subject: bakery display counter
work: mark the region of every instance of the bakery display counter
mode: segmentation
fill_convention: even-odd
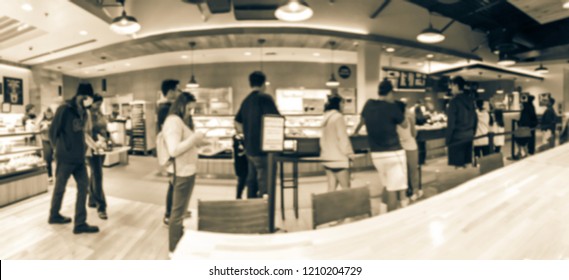
[[[569,189],[566,183],[566,175],[569,171],[569,145],[564,145],[478,177],[444,193],[393,212],[354,222],[333,227],[301,232],[262,235],[213,233],[187,230],[173,255],[174,259],[326,259],[569,259],[569,202]]]

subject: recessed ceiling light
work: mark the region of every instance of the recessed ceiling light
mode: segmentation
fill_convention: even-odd
[[[392,47],[388,47],[387,49],[386,47],[386,51],[390,53],[395,52],[395,48]]]
[[[318,57],[320,56],[320,53],[316,52],[315,53],[314,51],[313,56]]]
[[[24,3],[24,5],[23,3],[21,7],[24,11],[28,11],[28,12],[33,10],[33,6],[29,3]]]
[[[417,66],[423,66],[423,63],[421,62],[419,62],[418,61]]]
[[[244,55],[247,56],[251,56],[252,54],[252,52],[245,52]]]
[[[564,9],[569,9],[569,0],[565,0],[567,1],[564,1],[563,6]]]
[[[186,55],[182,55],[181,57],[182,59],[186,59],[189,57]]]
[[[427,54],[426,57],[430,59],[433,58],[434,58],[434,54]]]
[[[131,64],[129,63],[125,63],[126,68],[127,67],[131,66]]]
[[[78,33],[83,36],[84,36],[88,35],[88,32],[84,30],[82,30]]]

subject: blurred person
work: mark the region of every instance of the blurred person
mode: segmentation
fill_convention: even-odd
[[[531,129],[530,133],[530,137],[527,146],[527,148],[529,155],[533,155],[535,153],[536,143],[536,130],[538,123],[539,125],[539,121],[537,118],[536,110],[534,105],[535,97],[532,95],[528,95],[527,98],[527,107],[528,105],[530,107],[530,111],[533,111],[532,115],[536,115],[535,116],[537,122],[535,126]]]
[[[53,161],[54,150],[49,138],[49,131],[51,124],[53,120],[54,114],[51,108],[49,106],[44,113],[42,118],[39,123],[40,133],[40,137],[42,141],[43,157],[46,164],[48,175],[48,181],[51,182],[53,181],[53,169],[52,165]]]
[[[477,129],[477,117],[474,100],[465,90],[466,81],[461,76],[456,76],[451,81],[451,92],[454,96],[448,104],[447,113],[447,127],[445,140],[448,150],[448,165],[463,168],[472,163],[473,141],[474,136]]]
[[[488,135],[491,131],[491,122],[494,122],[491,119],[491,115],[489,111],[489,102],[482,100],[477,100],[476,102],[477,110],[476,108],[477,121],[475,137],[483,136]],[[489,139],[488,137],[482,137],[474,140],[474,152],[477,159],[490,154]]]
[[[407,128],[400,125],[396,127],[400,142],[402,147],[405,151],[407,161],[407,171],[408,185],[407,196],[411,197],[414,200],[421,197],[424,194],[420,188],[419,175],[419,153],[416,138],[416,132],[414,118],[410,112],[406,108],[406,103],[399,101],[396,103],[404,114],[407,124]]]
[[[248,173],[248,164],[247,157],[245,152],[243,134],[235,134],[233,137],[233,150],[234,166],[234,170],[238,180],[236,191],[236,199],[242,199],[242,195],[244,190],[246,186],[246,182]]]
[[[558,118],[554,108],[555,100],[554,98],[550,97],[547,107],[541,119],[541,129],[544,133],[543,135],[544,143],[546,144],[547,148],[551,148],[555,147],[556,131],[557,118]]]
[[[531,145],[532,134],[532,130],[536,128],[538,124],[537,116],[535,112],[535,108],[532,103],[533,102],[531,95],[523,100],[522,105],[522,109],[518,123],[518,128],[514,131],[515,141],[519,147],[518,152],[516,156],[518,159],[526,157],[531,154],[528,146]]]
[[[347,129],[343,114],[343,100],[341,96],[337,95],[333,95],[328,97],[327,103],[325,105],[322,126],[322,135],[319,142],[320,146],[320,157],[323,161],[324,166],[328,182],[328,192],[335,191],[339,185],[344,189],[350,188],[350,162],[354,155],[350,139],[347,133]]]
[[[87,191],[89,183],[86,164],[86,157],[87,146],[85,137],[87,117],[86,109],[92,105],[94,93],[91,84],[80,84],[74,97],[69,101],[58,108],[49,131],[50,141],[55,148],[56,162],[56,177],[51,204],[50,213],[48,221],[49,224],[62,224],[71,223],[71,219],[60,214],[61,206],[68,179],[72,174],[76,182],[77,194],[76,198],[74,228],[73,231],[74,234],[99,232],[99,227],[86,224],[87,214],[86,207]]]
[[[408,127],[404,114],[394,101],[392,92],[393,86],[389,80],[385,79],[379,85],[379,95],[377,99],[371,99],[367,101],[363,109],[360,122],[353,133],[357,134],[363,125],[365,124],[368,134],[368,142],[370,147],[372,160],[375,167],[378,172],[378,180],[380,189],[379,194],[380,196],[385,188],[387,191],[387,203],[389,211],[395,210],[399,201],[401,206],[407,205],[406,191],[408,187],[407,178],[407,171],[406,154],[402,147],[395,126],[400,125],[404,128]]]
[[[493,128],[493,133],[497,134],[494,138],[494,152],[499,153],[501,152],[502,148],[505,144],[505,138],[506,138],[505,134],[501,135],[498,135],[505,132],[505,127],[503,110],[499,109],[495,109],[497,110],[493,110],[494,114],[493,123],[490,124]]]
[[[270,182],[268,180],[269,172],[276,176],[276,169],[268,170],[268,161],[267,154],[262,151],[261,142],[261,132],[262,120],[264,115],[280,115],[272,96],[266,93],[266,77],[264,73],[260,71],[255,71],[249,75],[249,83],[252,90],[242,103],[235,118],[235,127],[237,132],[244,134],[244,139],[245,149],[248,161],[248,177],[247,182],[248,198],[260,198],[267,193]]]
[[[109,134],[107,130],[107,120],[100,110],[103,102],[103,97],[98,94],[94,94],[93,103],[89,111],[90,119],[90,128],[86,137],[87,141],[95,143],[94,147],[91,147],[90,156],[88,156],[91,173],[89,189],[88,204],[90,208],[97,208],[99,218],[105,220],[109,218],[106,211],[107,205],[103,187],[103,163],[105,159],[104,149],[103,151],[102,148],[106,148],[106,141],[109,137]]]
[[[169,173],[173,174],[171,184],[173,188],[171,212],[169,223],[169,251],[173,252],[177,245],[183,234],[183,219],[188,207],[195,183],[197,169],[198,153],[197,148],[205,144],[204,139],[204,133],[195,131],[192,115],[196,105],[196,99],[194,95],[188,92],[182,92],[171,106],[169,113],[162,128],[164,138],[169,155],[173,158],[173,164],[169,168]]]
[[[164,100],[159,101],[157,107],[157,127],[156,134],[160,133],[165,120],[169,114],[170,108],[181,92],[179,85],[179,80],[167,79],[162,82],[161,87],[161,92]],[[166,210],[164,215],[163,222],[167,226],[169,223],[170,216],[172,205],[173,185],[169,183],[167,191],[166,202]]]

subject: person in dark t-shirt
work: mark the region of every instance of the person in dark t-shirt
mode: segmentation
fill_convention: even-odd
[[[406,154],[400,143],[396,128],[400,124],[404,129],[408,125],[406,121],[403,113],[395,102],[392,94],[393,86],[389,80],[385,79],[379,84],[379,95],[377,99],[371,99],[367,101],[361,114],[361,121],[355,129],[356,135],[365,123],[368,136],[368,141],[371,152],[372,160],[379,174],[379,193],[381,194],[385,187],[388,192],[388,211],[397,209],[397,200],[399,200],[402,207],[407,205],[408,201],[405,195],[408,186],[407,181],[407,171]]]
[[[264,93],[266,77],[261,71],[256,71],[249,75],[249,80],[252,91],[244,100],[235,118],[236,131],[244,133],[244,139],[245,149],[248,161],[248,176],[247,180],[248,194],[248,198],[261,197],[268,192],[268,184],[267,155],[262,151],[261,144],[261,130],[263,115],[280,115],[273,99],[269,94]]]

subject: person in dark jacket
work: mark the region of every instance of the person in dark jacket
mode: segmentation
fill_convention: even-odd
[[[157,134],[162,131],[162,127],[169,112],[172,105],[180,94],[182,92],[179,88],[179,81],[177,80],[167,79],[162,82],[161,89],[162,94],[165,99],[165,101],[158,104],[157,109]],[[173,185],[169,182],[167,193],[166,202],[166,209],[163,221],[165,225],[169,224],[170,215],[172,207],[173,197]]]
[[[547,140],[549,148],[555,147],[556,129],[557,119],[557,115],[553,107],[555,103],[555,98],[550,98],[548,103],[547,108],[543,115],[541,119],[541,131],[545,132],[549,131],[550,133],[549,137]]]
[[[533,111],[533,115],[535,115],[535,124],[532,128],[531,133],[528,144],[528,151],[529,155],[533,155],[535,153],[536,141],[536,132],[535,128],[537,127],[538,123],[538,121],[534,104],[535,97],[533,95],[529,95],[528,98],[528,106],[530,106],[532,111]]]
[[[243,135],[239,134],[233,135],[233,149],[234,167],[235,173],[238,178],[237,190],[236,197],[238,199],[242,199],[242,194],[246,186],[246,182],[248,173],[248,164],[247,157],[245,152]]]
[[[477,116],[475,106],[475,100],[463,91],[466,83],[462,77],[458,76],[452,79],[451,90],[454,96],[450,102],[447,111],[448,121],[446,135],[446,144],[448,147],[448,164],[457,167],[466,167],[466,165],[472,163],[473,140],[477,127]]]
[[[97,208],[99,218],[104,220],[109,219],[106,210],[107,205],[103,187],[103,163],[105,159],[105,155],[99,150],[91,150],[91,156],[88,156],[89,163],[91,170],[91,174],[89,188],[88,205],[92,208]],[[107,121],[101,111],[101,107],[103,102],[103,98],[100,94],[95,94],[93,100],[93,104],[90,110],[91,124],[91,137],[93,142],[100,143],[101,146],[106,146],[106,138],[108,140]]]
[[[515,140],[519,147],[517,158],[522,158],[532,154],[528,146],[535,144],[535,140],[531,141],[535,136],[534,131],[529,131],[536,128],[538,124],[538,120],[533,103],[533,99],[531,95],[522,103],[522,109],[520,117],[518,124],[517,132],[515,132]],[[519,131],[527,131],[527,133],[522,133]]]
[[[71,219],[60,214],[61,206],[67,182],[72,174],[77,184],[77,193],[75,209],[74,234],[87,233],[95,233],[99,231],[98,226],[92,226],[86,223],[87,214],[86,209],[87,189],[89,184],[89,180],[85,161],[86,157],[87,146],[85,137],[86,131],[87,115],[86,110],[91,106],[93,99],[93,87],[89,84],[80,84],[77,90],[75,97],[58,108],[49,131],[50,140],[55,148],[56,161],[57,163],[55,185],[52,198],[50,213],[48,221],[49,224],[63,224],[70,223]]]

